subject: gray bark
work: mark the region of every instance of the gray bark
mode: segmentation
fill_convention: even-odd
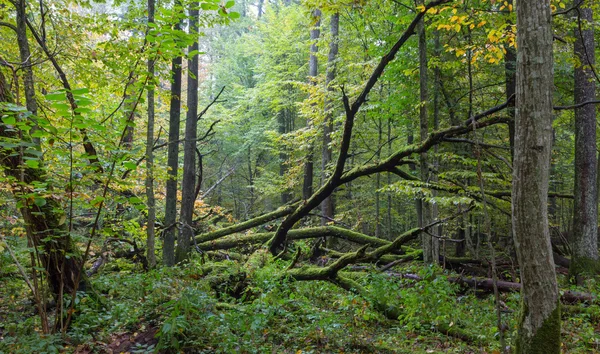
[[[25,0],[18,0],[15,4],[17,14],[16,19],[17,39],[22,67],[23,73],[23,79],[26,103],[27,110],[31,112],[35,116],[37,116],[37,103],[35,99],[35,89],[33,77],[31,54],[27,34],[26,11],[26,4]],[[37,144],[39,144],[39,138],[34,138],[33,141]],[[37,125],[33,128],[36,129]]]
[[[145,183],[147,202],[148,213],[147,222],[147,258],[149,267],[152,268],[156,265],[155,248],[155,230],[154,226],[156,218],[156,211],[154,193],[154,179],[153,175],[154,161],[153,149],[154,139],[154,122],[155,118],[154,105],[155,101],[154,82],[155,63],[153,58],[149,58],[147,64],[149,78],[148,83],[149,87],[147,93],[148,116],[146,144],[146,179]],[[155,7],[155,0],[148,0],[147,4],[148,8],[148,23],[154,23]]]
[[[318,60],[316,55],[318,51],[317,42],[320,36],[321,11],[318,8],[312,11],[311,16],[315,22],[314,26],[310,29],[310,38],[311,42],[309,64],[309,84],[313,85],[316,84],[316,79],[318,72]],[[303,199],[308,199],[313,193],[313,184],[314,166],[313,162],[314,156],[312,142],[309,147],[309,150],[305,159],[304,170],[303,193]],[[313,123],[309,120],[307,124],[309,129]]]
[[[572,246],[573,252],[570,270],[570,275],[575,277],[577,283],[582,284],[584,273],[594,273],[598,271],[598,245],[597,241],[598,215],[597,167],[596,146],[596,122],[595,105],[587,105],[575,110],[575,166],[574,199],[573,238]],[[592,1],[584,1],[578,12],[580,16],[575,32],[575,43],[574,47],[575,55],[580,64],[574,69],[574,98],[575,104],[596,99],[594,75],[591,68],[595,63],[593,23],[593,13],[590,7]],[[580,23],[582,31],[578,30]]]
[[[178,142],[179,138],[181,102],[182,57],[177,57],[172,60],[172,79],[169,118],[169,137],[168,154],[167,158],[168,178],[166,184],[165,211],[165,218],[164,223],[166,228],[163,233],[164,237],[163,250],[163,261],[165,265],[170,266],[174,265],[175,261],[175,225],[177,213],[177,176],[179,153],[179,146]],[[176,31],[181,29],[181,23],[177,23],[174,27]],[[175,5],[181,8],[181,2],[178,0]]]
[[[327,168],[332,160],[332,151],[330,146],[331,140],[331,133],[333,129],[333,111],[331,97],[325,96],[325,117],[323,127],[322,165],[321,166],[321,186],[325,183],[328,177],[327,172]],[[331,40],[329,47],[328,61],[326,75],[326,82],[327,94],[330,94],[333,90],[330,83],[335,79],[336,73],[336,65],[335,61],[337,57],[339,49],[338,43],[339,37],[339,13],[333,13],[330,19],[330,28]],[[324,217],[320,220],[323,227],[329,221],[325,218],[334,218],[334,206],[331,194],[321,204],[321,212]]]
[[[198,104],[198,80],[199,58],[197,52],[188,62],[187,89],[187,104],[188,108],[186,119],[184,145],[184,158],[182,188],[182,196],[180,220],[182,224],[177,240],[176,261],[180,262],[187,259],[190,249],[191,240],[194,236],[193,223],[193,214],[195,198],[196,168],[196,151]],[[194,2],[190,4],[189,17],[189,33],[195,36],[195,41],[188,49],[188,53],[198,50],[199,3]]]
[[[516,349],[516,353],[560,353],[560,320],[559,297],[549,232],[547,205],[552,138],[553,50],[553,41],[550,3],[545,0],[518,0],[517,5],[517,65],[515,134],[513,183],[512,192],[512,215],[513,231],[523,287],[522,292],[522,314],[520,319]]]
[[[420,123],[420,135],[421,143],[427,139],[429,132],[429,128],[427,107],[428,97],[428,76],[427,47],[424,20],[421,20],[417,28],[419,51],[420,98],[420,109],[419,113]],[[438,241],[425,232],[421,236],[424,262],[429,263],[436,262],[439,258]],[[421,198],[418,209],[418,224],[420,228],[428,224],[432,218],[432,212],[431,205]],[[428,182],[430,177],[428,166],[428,157],[426,152],[420,153],[420,173],[422,181]]]

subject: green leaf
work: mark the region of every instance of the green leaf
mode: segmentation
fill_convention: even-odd
[[[218,5],[210,3],[202,3],[201,6],[202,10],[208,11],[211,10],[215,10],[219,9]]]
[[[225,6],[226,8],[230,8],[234,6],[235,4],[235,2],[233,1],[228,1]]]
[[[134,196],[129,198],[129,202],[133,204],[138,204],[142,203],[142,200],[138,197],[137,197]]]
[[[2,118],[3,122],[7,125],[14,125],[16,124],[16,120],[15,116],[11,115],[9,115]]]
[[[42,206],[46,205],[46,201],[43,197],[39,197],[37,196],[35,197],[34,198],[34,204],[38,206],[38,207],[42,207]]]
[[[25,160],[25,163],[28,167],[36,169],[39,168],[39,161],[34,159],[27,159],[29,160]]]
[[[137,167],[136,163],[131,161],[127,161],[123,163],[124,167],[130,170],[135,170]]]
[[[64,92],[56,92],[54,93],[50,93],[45,96],[47,100],[52,101],[62,101],[66,100],[66,93]]]
[[[241,15],[237,12],[231,12],[228,14],[229,18],[233,19],[237,19],[241,17]]]
[[[89,89],[87,88],[78,88],[80,89],[75,89],[71,91],[74,95],[79,95],[89,93]]]

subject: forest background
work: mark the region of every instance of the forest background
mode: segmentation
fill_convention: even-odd
[[[592,1],[533,1],[535,8],[503,1],[475,0],[420,2],[395,1],[237,1],[113,2],[0,0],[0,64],[1,254],[0,352],[108,351],[162,352],[443,352],[587,352],[600,350],[597,209],[596,86],[600,82],[595,65],[598,4]],[[529,22],[540,23],[540,33],[515,34]]]

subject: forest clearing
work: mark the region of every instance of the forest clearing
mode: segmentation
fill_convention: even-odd
[[[598,179],[597,106],[600,1],[586,0],[413,0],[171,0],[0,0],[0,303],[0,353],[600,353],[600,263],[598,241]]]

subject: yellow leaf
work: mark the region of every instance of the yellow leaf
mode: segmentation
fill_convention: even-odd
[[[477,26],[478,28],[484,26],[486,23],[486,21],[481,21]]]
[[[426,7],[423,5],[419,5],[418,7],[417,5],[417,10],[420,12],[424,12],[426,11]]]
[[[474,24],[470,24],[469,27],[471,30],[475,28],[475,25]]]
[[[435,8],[430,8],[427,12],[428,14],[433,15],[437,13],[437,9]]]
[[[512,12],[513,10],[513,6],[514,5],[510,4],[508,6],[509,11]]]
[[[457,24],[454,26],[454,28],[456,32],[460,32],[461,28],[461,25]]]
[[[559,5],[560,8],[564,9],[565,8],[565,4],[562,2],[560,2]]]

